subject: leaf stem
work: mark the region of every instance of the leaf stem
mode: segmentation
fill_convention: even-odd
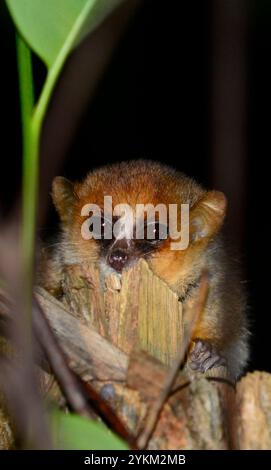
[[[23,190],[22,201],[22,238],[21,242],[22,260],[22,274],[24,305],[24,311],[29,337],[31,339],[31,324],[33,269],[35,238],[35,226],[37,202],[38,164],[39,142],[39,134],[38,129],[34,129],[32,123],[32,116],[34,105],[34,88],[32,68],[31,51],[21,36],[17,33],[16,38],[17,54],[17,58],[19,77],[19,83],[21,106],[22,135],[23,139],[23,151],[22,176],[23,182],[22,186]]]

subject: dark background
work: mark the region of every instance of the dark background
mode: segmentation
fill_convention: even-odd
[[[250,369],[262,369],[271,371],[269,348],[270,335],[269,274],[270,189],[269,162],[271,154],[270,135],[271,89],[271,5],[269,0],[217,0],[181,2],[177,0],[145,0],[132,19],[99,83],[94,97],[87,105],[72,141],[65,153],[65,160],[58,172],[72,179],[82,178],[88,170],[100,164],[134,158],[150,158],[171,164],[206,186],[224,190],[230,203],[225,232],[230,244],[236,246],[243,269],[243,278],[248,294],[252,350]],[[21,134],[14,31],[3,1],[0,8],[1,20],[0,36],[1,46],[1,159],[0,180],[1,216],[7,217],[20,190],[21,166]],[[57,218],[51,209],[45,223],[38,226],[41,239],[55,231]],[[35,71],[37,90],[41,87],[44,76],[43,66],[35,59]],[[43,154],[43,166],[47,164]],[[57,132],[54,138],[57,145]]]

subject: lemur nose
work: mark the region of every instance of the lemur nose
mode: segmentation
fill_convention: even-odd
[[[126,251],[120,249],[116,249],[111,252],[108,258],[108,262],[111,267],[118,272],[121,272],[127,263],[129,259],[129,257]]]

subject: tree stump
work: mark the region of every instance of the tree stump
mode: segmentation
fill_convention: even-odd
[[[142,260],[135,266],[128,271],[124,272],[121,278],[116,275],[110,275],[102,280],[100,276],[99,269],[94,265],[71,266],[67,270],[63,286],[65,303],[72,314],[94,328],[101,335],[124,352],[129,355],[133,349],[138,348],[146,351],[166,365],[170,365],[176,354],[183,336],[182,305],[179,301],[177,294],[173,293],[164,282],[156,277],[148,267],[146,262]]]
[[[69,366],[86,382],[90,382],[123,422],[132,435],[140,440],[147,428],[155,405],[161,398],[179,346],[183,340],[183,311],[177,295],[152,273],[145,262],[140,262],[120,278],[112,275],[103,280],[96,266],[72,266],[67,270],[63,284],[64,295],[60,302],[39,286],[36,290],[36,297],[46,317],[66,356]],[[255,372],[242,378],[235,388],[222,378],[220,369],[215,369],[215,377],[206,377],[186,370],[180,370],[157,417],[154,428],[147,442],[148,449],[271,449],[271,374]],[[57,401],[47,370],[44,374],[43,391]],[[10,430],[4,417],[0,414],[0,436],[10,436]],[[0,448],[6,447],[2,437]]]

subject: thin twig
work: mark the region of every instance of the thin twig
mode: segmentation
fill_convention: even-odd
[[[148,415],[146,424],[143,431],[139,437],[137,443],[139,449],[146,449],[158,421],[160,413],[170,393],[172,387],[176,379],[177,375],[184,360],[194,327],[205,304],[208,292],[208,276],[207,272],[203,272],[200,279],[199,291],[197,299],[192,308],[193,310],[193,316],[191,321],[185,332],[183,341],[177,353],[171,368],[167,376],[159,396],[157,400],[151,408]]]
[[[81,385],[75,375],[68,366],[66,358],[53,333],[43,312],[41,307],[34,296],[33,305],[33,323],[35,334],[43,350],[62,391],[72,409],[77,413],[82,416],[88,417],[93,419],[97,417],[92,410],[83,393]]]

